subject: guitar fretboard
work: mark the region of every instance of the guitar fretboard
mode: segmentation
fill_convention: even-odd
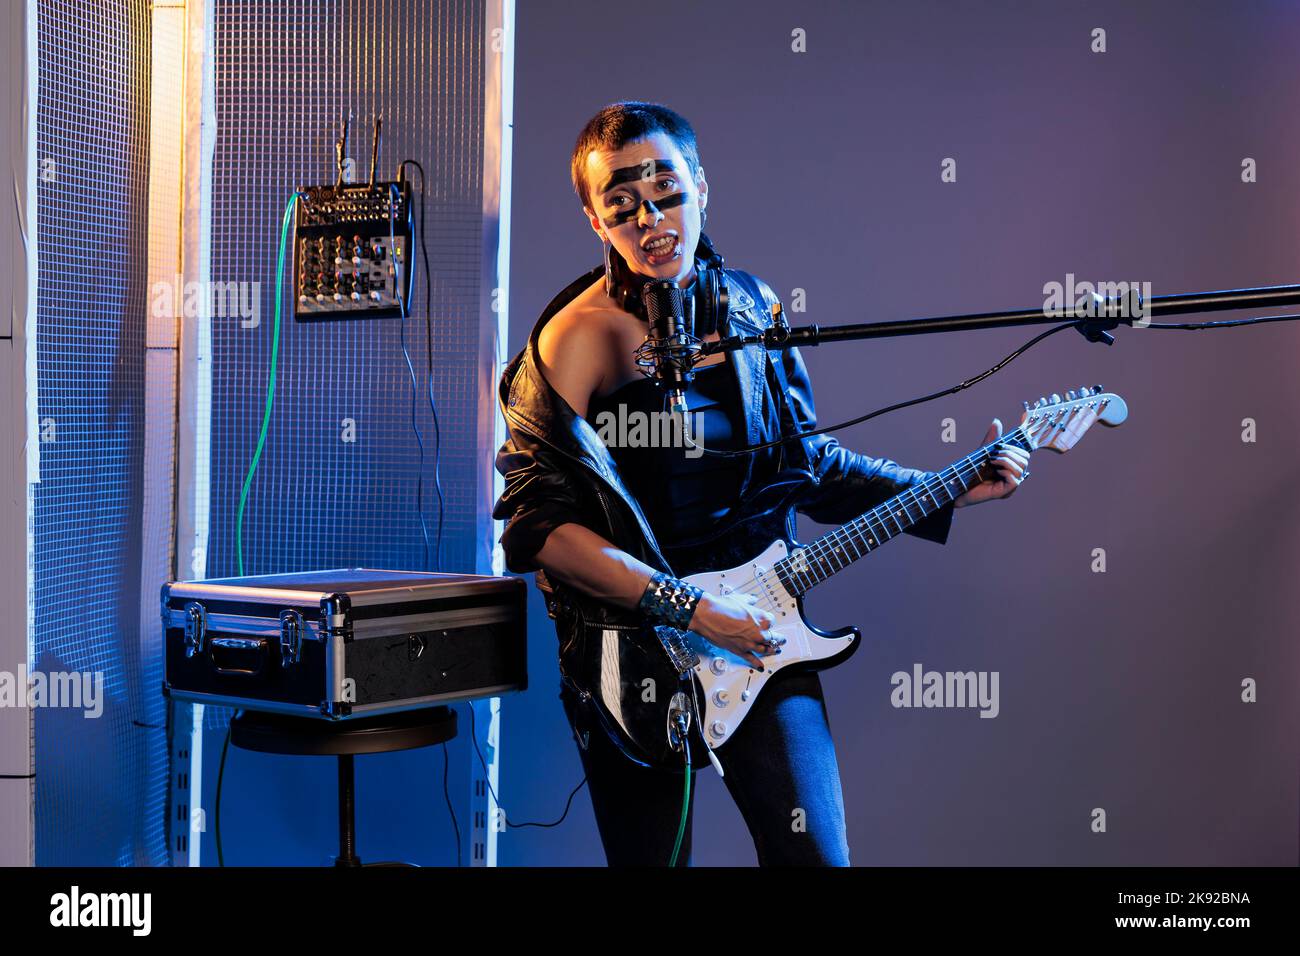
[[[1029,451],[1033,448],[1022,426],[1004,435],[998,440],[957,461],[941,472],[933,473],[894,497],[836,529],[797,549],[774,565],[773,570],[791,595],[800,595],[947,505],[980,481],[980,471],[994,456],[999,445],[1011,444]]]

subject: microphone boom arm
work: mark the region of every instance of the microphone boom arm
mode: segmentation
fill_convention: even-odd
[[[993,312],[820,327],[815,324],[791,329],[785,321],[778,302],[773,308],[774,326],[756,335],[729,336],[703,344],[699,350],[700,357],[753,345],[775,350],[799,346],[814,346],[829,342],[896,336],[1035,325],[1074,321],[1079,332],[1090,341],[1112,345],[1115,339],[1109,333],[1121,324],[1142,327],[1154,316],[1300,305],[1300,285],[1279,286],[1157,296],[1143,302],[1140,295],[1135,296],[1138,305],[1147,313],[1140,318],[1124,314],[1125,299],[1094,296],[1089,308],[1050,312],[1043,308],[1003,312]]]

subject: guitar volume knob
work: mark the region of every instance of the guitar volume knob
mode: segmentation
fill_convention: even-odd
[[[729,693],[724,689],[718,689],[713,696],[714,703],[719,707],[724,707],[728,705],[729,701]]]
[[[718,739],[725,737],[728,732],[728,726],[724,721],[716,720],[710,724],[710,735]]]
[[[728,667],[727,662],[723,657],[715,656],[710,663],[710,670],[716,675],[721,675],[725,673]]]

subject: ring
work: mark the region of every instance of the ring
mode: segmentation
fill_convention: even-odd
[[[1030,474],[1030,469],[1025,469],[1021,476],[1020,480],[1022,481],[1028,478]]]

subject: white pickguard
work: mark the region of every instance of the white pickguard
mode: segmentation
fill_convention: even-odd
[[[767,681],[783,668],[794,664],[836,656],[850,646],[857,637],[853,634],[832,638],[813,633],[804,623],[795,598],[791,596],[772,570],[773,564],[787,556],[786,542],[778,539],[753,561],[728,570],[692,575],[684,580],[719,596],[746,594],[756,595],[755,606],[773,614],[777,621],[772,632],[787,639],[780,655],[763,655],[765,670],[760,672],[739,656],[716,646],[694,632],[688,632],[689,644],[701,660],[694,671],[705,694],[700,703],[703,710],[701,732],[711,748],[719,747],[731,737],[749,712]]]

